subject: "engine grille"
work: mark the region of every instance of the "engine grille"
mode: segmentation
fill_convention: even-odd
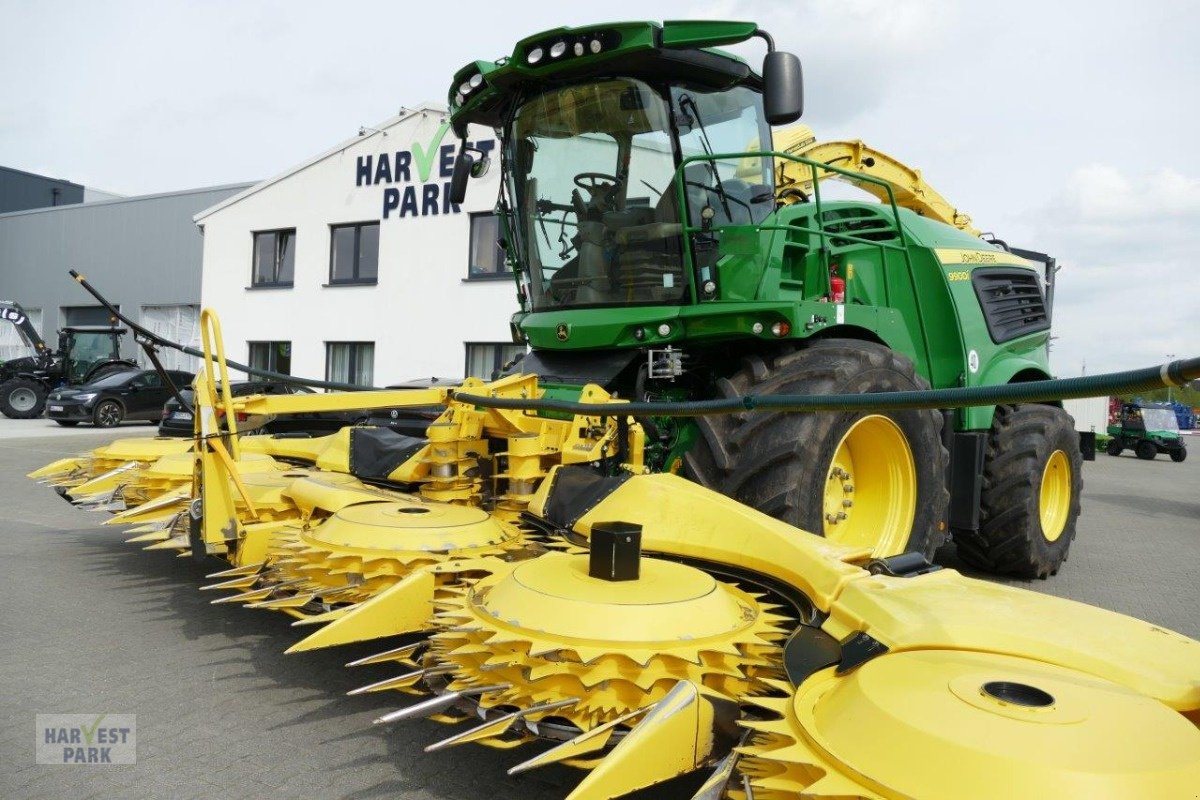
[[[1029,334],[1049,329],[1050,321],[1044,294],[1037,274],[1031,270],[1016,268],[980,268],[972,271],[972,282],[982,310],[991,339],[998,344]]]

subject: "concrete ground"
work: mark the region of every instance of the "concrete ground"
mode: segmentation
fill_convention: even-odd
[[[405,705],[402,695],[345,698],[346,690],[395,674],[387,667],[344,669],[344,662],[383,649],[379,644],[292,656],[281,652],[300,636],[283,615],[219,605],[195,589],[221,562],[204,565],[124,544],[120,530],[98,526],[104,516],[75,509],[22,476],[37,466],[112,438],[151,428],[19,438],[0,430],[0,506],[6,523],[0,537],[0,580],[6,605],[0,628],[0,798],[184,798],[195,797],[462,798],[466,800],[533,800],[565,796],[580,774],[565,768],[507,777],[505,769],[529,756],[530,748],[504,753],[470,745],[427,755],[423,747],[455,730],[429,721],[409,722],[387,729],[370,725],[378,713]],[[1200,456],[1181,464],[1104,456],[1085,466],[1084,512],[1071,558],[1057,577],[1027,587],[1125,612],[1200,638],[1200,605],[1195,574],[1200,554]],[[137,714],[137,765],[96,768],[34,765],[34,716],[38,713]],[[686,800],[698,783],[691,778],[644,796]],[[955,564],[950,546],[938,558]]]
[[[49,439],[102,436],[101,441],[116,437],[151,436],[157,433],[157,420],[153,425],[144,421],[124,421],[115,432],[97,428],[90,424],[82,423],[68,428],[46,418],[17,420],[0,415],[0,442],[6,442],[11,440],[36,438],[41,439]]]

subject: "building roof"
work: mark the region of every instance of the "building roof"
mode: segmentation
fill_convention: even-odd
[[[284,172],[254,185],[198,213],[192,219],[198,224],[208,217],[253,195],[355,145],[377,136],[381,137],[386,131],[407,120],[422,114],[435,113],[444,116],[448,115],[448,109],[444,104],[428,101],[411,108],[402,108],[400,113],[372,127],[362,127],[359,133],[308,160],[291,167]]]
[[[86,188],[84,186],[65,179],[53,177],[5,166],[0,166],[0,171],[8,172],[44,180],[48,182],[59,183],[80,188]]]
[[[97,207],[196,194],[225,190],[243,189],[256,185],[252,183],[235,183],[159,193],[87,202],[45,207],[9,212],[0,214],[0,220],[15,217],[34,214],[68,212],[73,210],[88,209]]]

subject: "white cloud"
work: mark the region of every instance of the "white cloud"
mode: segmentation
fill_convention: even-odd
[[[1064,374],[1076,374],[1085,359],[1092,373],[1161,363],[1170,352],[1181,358],[1200,353],[1200,270],[1194,269],[1195,231],[1200,229],[1200,181],[1167,167],[1135,176],[1112,164],[1092,163],[1073,170],[1062,190],[1044,205],[1025,215],[1033,222],[1034,240],[1058,258],[1063,267],[1059,275],[1055,314],[1055,366]]]

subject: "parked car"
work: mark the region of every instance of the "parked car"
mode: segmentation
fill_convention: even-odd
[[[184,409],[176,398],[170,396],[162,407],[159,425],[159,433],[164,436],[189,437],[193,435],[194,425],[192,412]],[[268,381],[231,381],[230,390],[232,396],[245,396],[255,394],[277,395],[282,394],[312,393],[311,388]],[[259,428],[245,415],[239,413],[237,421],[240,431]],[[194,405],[193,391],[189,388],[179,392],[189,405]],[[283,415],[288,419],[298,417],[306,417],[310,418],[321,415]],[[261,419],[264,428],[278,421],[279,417],[269,422]],[[218,407],[218,414],[223,412]]]
[[[272,418],[250,418],[240,414],[237,422],[239,430],[275,434],[302,434],[323,435],[351,425],[368,425],[388,428],[405,435],[423,437],[429,424],[441,414],[444,408],[439,405],[394,409],[354,410],[331,412],[310,412],[277,415]],[[163,436],[192,436],[194,431],[192,414],[182,408],[175,398],[170,398],[163,407],[159,431]],[[254,379],[254,381],[231,381],[231,395],[312,393],[311,388]],[[462,381],[440,378],[430,378],[409,381],[386,387],[392,389],[415,389],[441,385],[457,385]],[[193,401],[191,389],[181,392],[190,405]]]
[[[47,397],[47,416],[61,426],[74,426],[84,421],[99,427],[113,427],[126,420],[143,420],[153,422],[159,419],[162,407],[170,393],[159,375],[154,370],[128,370],[109,374],[80,386],[55,388]],[[189,386],[193,376],[189,373],[173,370],[168,372],[177,387]]]

